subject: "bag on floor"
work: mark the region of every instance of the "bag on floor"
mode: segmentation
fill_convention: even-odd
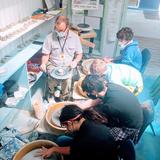
[[[13,128],[9,128],[5,127],[4,129],[0,131],[0,160],[12,160],[15,153],[21,148],[22,148],[23,145],[29,142],[28,140],[23,138],[21,135],[21,133],[17,131],[17,130]]]

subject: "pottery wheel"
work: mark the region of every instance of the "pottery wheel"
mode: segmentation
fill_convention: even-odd
[[[86,24],[79,24],[77,25],[79,29],[83,32],[88,32],[92,30],[92,27],[90,25]]]
[[[30,160],[28,159],[33,160],[45,160],[41,157],[34,157],[38,154],[36,153],[40,151],[40,149],[35,149],[31,151],[26,154],[21,160]]]
[[[52,115],[51,119],[53,124],[59,127],[61,127],[61,125],[59,119],[61,112],[61,111],[63,107],[61,108],[59,108],[55,110],[54,111],[52,114]]]
[[[68,79],[70,77],[71,71],[72,70],[70,70],[66,67],[56,67],[51,71],[50,76],[56,79],[63,79],[61,80],[65,79]]]
[[[77,26],[81,28],[89,28],[91,26],[87,24],[78,24]]]
[[[60,159],[60,158],[59,154],[55,154],[49,158],[46,159],[45,157],[45,159],[40,156],[41,157],[34,157],[38,154],[36,153],[41,149],[39,148],[37,149],[35,149],[27,153],[21,160],[56,160]]]

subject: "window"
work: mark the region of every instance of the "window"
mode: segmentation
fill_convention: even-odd
[[[129,7],[134,8],[138,8],[139,6],[139,4],[140,0],[129,0],[128,5]]]
[[[159,10],[160,2],[160,0],[129,0],[128,5],[129,8],[133,8],[144,9],[155,10]]]

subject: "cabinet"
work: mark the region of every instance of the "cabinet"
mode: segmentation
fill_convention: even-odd
[[[16,116],[20,113],[20,110],[25,110],[32,111],[32,103],[35,91],[37,89],[36,84],[38,83],[39,79],[43,78],[42,73],[43,72],[40,72],[38,73],[36,81],[31,84],[29,84],[28,74],[27,65],[27,61],[31,59],[42,47],[42,44],[34,44],[32,43],[30,44],[22,50],[11,55],[13,56],[4,64],[0,66],[4,68],[5,68],[6,72],[2,74],[0,74],[0,82],[2,85],[5,81],[10,80],[15,80],[19,87],[21,87],[25,88],[25,92],[23,97],[16,101],[16,105],[14,106],[1,106],[0,109],[0,130],[7,125],[13,121]],[[58,14],[48,21],[43,21],[43,23],[41,22],[38,27],[43,27],[43,29],[45,29],[45,25],[55,18],[60,12]],[[36,29],[35,27],[26,32],[25,32],[20,36],[24,36],[24,34],[28,34],[31,31]],[[43,39],[42,37],[38,40],[42,42],[44,38]],[[9,47],[9,43],[8,45],[5,45],[5,47]]]
[[[31,111],[33,109],[31,108],[32,104],[31,89],[34,84],[32,82],[32,86],[29,83],[27,67],[27,63],[26,62],[36,53],[40,50],[42,46],[40,45],[30,44],[30,45],[16,55],[9,61],[6,63],[5,63],[3,67],[6,68],[7,72],[2,76],[0,78],[0,83],[4,83],[7,80],[15,80],[19,87],[24,87],[26,90],[24,97],[21,99],[17,100],[16,105],[17,106],[12,106],[4,107],[0,108],[0,122],[2,125],[0,126],[0,130],[1,129],[7,124],[14,119],[14,117],[18,112],[18,110],[17,109],[15,110],[14,108],[29,110]],[[39,78],[42,73],[38,73],[40,74],[39,76]]]

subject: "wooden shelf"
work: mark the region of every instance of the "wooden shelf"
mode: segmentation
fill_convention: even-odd
[[[0,121],[1,127],[0,125],[0,130],[2,130],[14,116],[17,112],[17,109],[15,109],[12,107],[13,108],[2,107],[0,110],[0,114],[1,116]]]
[[[38,81],[41,76],[42,76],[43,72],[40,71],[40,72],[36,74],[37,76],[37,77],[36,81],[33,82],[29,84],[29,88],[33,88],[31,87]]]
[[[39,26],[47,21],[48,21],[52,19],[56,16],[61,13],[61,10],[55,10],[55,13],[57,14],[49,15],[51,16],[47,19],[41,20],[43,19],[38,19],[34,20],[37,22],[34,23],[25,30],[12,37],[5,41],[1,41],[0,39],[0,49],[4,48],[5,47],[12,42],[24,35],[35,28]]]
[[[38,73],[36,81],[30,84],[29,83],[27,67],[27,61],[33,57],[42,47],[42,43],[36,44],[32,43],[27,46],[27,47],[23,48],[23,50],[19,50],[15,46],[15,50],[13,49],[8,55],[8,51],[5,60],[0,62],[1,71],[0,78],[0,82],[2,85],[5,81],[10,80],[14,80],[18,86],[22,86],[26,88],[26,93],[22,99],[18,100],[15,106],[6,107],[4,106],[0,106],[0,112],[1,118],[0,116],[0,121],[1,127],[0,125],[0,130],[4,127],[11,123],[17,116],[21,110],[33,111],[32,104],[32,99],[35,95],[32,95],[34,89],[37,89],[36,85],[35,85],[38,80],[39,80],[43,73],[43,72]],[[44,28],[43,24],[48,26],[50,24],[50,20],[51,20],[61,13],[61,10],[55,12],[55,15],[51,15],[48,19],[40,20],[34,20],[37,22],[30,25],[27,29],[5,41],[0,41],[0,49],[1,51],[5,46],[8,50],[12,41],[13,42],[27,33],[38,27],[38,26]],[[41,37],[36,40],[36,41],[43,42],[44,38],[45,37]]]
[[[21,32],[15,36],[12,37],[5,41],[0,41],[0,49],[4,48],[5,47],[12,42],[19,38],[33,29],[37,27],[46,21],[42,20],[36,20],[36,23],[35,23],[29,27],[25,30]]]

